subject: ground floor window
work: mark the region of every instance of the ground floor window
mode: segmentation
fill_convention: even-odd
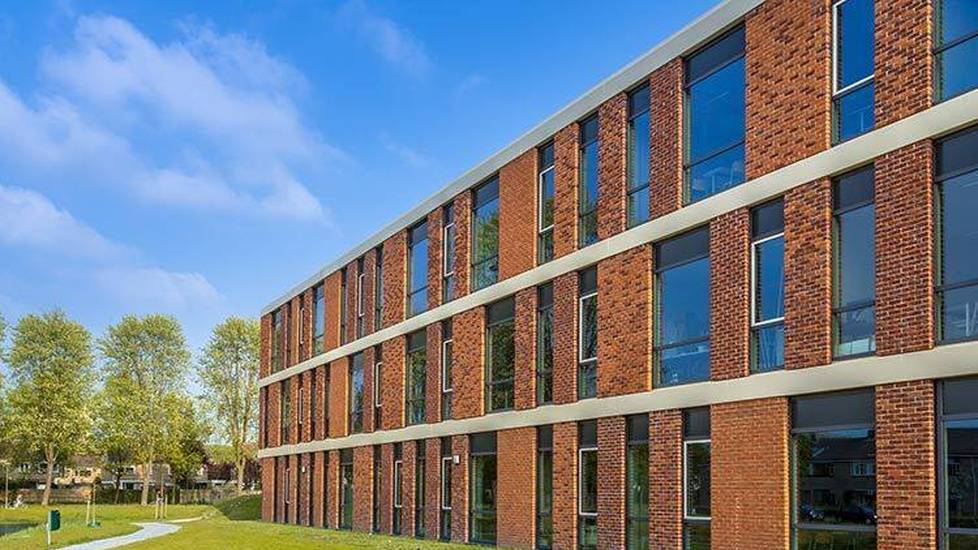
[[[684,410],[683,473],[684,517],[683,534],[683,545],[685,550],[709,550],[711,546],[711,471],[710,412],[708,408]]]
[[[352,449],[344,449],[340,451],[340,498],[339,527],[342,529],[352,529],[353,519],[354,482],[353,471],[353,454]]]
[[[421,440],[416,442],[415,492],[415,536],[419,538],[424,538],[426,533],[425,519],[426,493],[425,487],[426,473],[425,441]]]
[[[536,522],[536,547],[540,550],[549,550],[553,543],[553,524],[552,520],[553,506],[553,456],[552,427],[548,425],[537,427],[536,502],[537,513]]]
[[[470,542],[489,544],[496,544],[496,440],[495,433],[484,433],[470,436],[471,471],[470,492]]]
[[[372,521],[372,530],[375,534],[380,532],[380,527],[381,477],[381,446],[375,445],[373,449],[373,492]]]
[[[597,517],[598,467],[597,424],[595,420],[580,422],[578,426],[578,547],[583,550],[597,550]]]
[[[641,414],[627,417],[626,421],[627,441],[625,462],[626,476],[626,545],[628,550],[649,550],[649,512],[648,508],[649,482],[648,415]]]
[[[393,534],[398,535],[402,533],[402,504],[403,475],[402,445],[399,443],[395,443],[393,449],[393,460],[392,487],[392,530]]]
[[[445,436],[441,441],[440,481],[439,494],[440,503],[439,510],[439,539],[446,541],[451,540],[452,507],[452,473],[453,455],[452,451],[451,438]]]
[[[950,550],[965,550],[978,547],[978,451],[978,378],[948,380],[941,383],[939,395],[940,428],[939,433],[939,483],[941,508],[939,513],[942,543],[941,547]]]

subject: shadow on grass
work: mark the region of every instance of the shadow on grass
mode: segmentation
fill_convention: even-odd
[[[256,521],[260,519],[261,495],[247,495],[229,499],[215,504],[215,507],[222,516],[232,521]]]

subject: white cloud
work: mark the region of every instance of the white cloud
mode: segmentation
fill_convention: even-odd
[[[431,159],[425,155],[410,147],[395,141],[386,133],[381,133],[379,137],[381,143],[385,149],[399,158],[407,164],[415,168],[419,168],[427,166],[431,164]]]
[[[171,272],[158,268],[128,267],[111,267],[98,270],[93,273],[94,280],[109,294],[122,303],[137,304],[143,308],[158,309],[169,311],[216,306],[222,299],[221,295],[204,276],[198,273]]]
[[[372,13],[363,0],[350,0],[341,9],[340,16],[354,25],[358,33],[373,50],[388,62],[411,75],[418,77],[422,76],[430,70],[432,64],[423,44],[406,29],[391,19]]]

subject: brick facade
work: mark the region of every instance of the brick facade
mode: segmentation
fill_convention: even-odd
[[[652,253],[649,247],[641,246],[604,260],[598,266],[598,396],[602,397],[647,391],[651,388],[651,301]]]
[[[511,430],[497,432],[497,545],[505,547],[528,548],[534,546],[535,524],[535,491],[527,489],[536,486],[535,470],[536,432],[535,428],[522,428]]]
[[[531,269],[535,265],[536,255],[536,203],[533,199],[536,195],[536,177],[537,153],[535,149],[531,149],[501,168],[499,175],[499,280],[503,280]]]
[[[718,380],[747,376],[749,371],[750,289],[750,216],[747,209],[739,209],[712,220],[710,228],[710,269],[711,379]]]

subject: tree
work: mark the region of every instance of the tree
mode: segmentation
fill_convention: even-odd
[[[90,335],[82,325],[72,321],[61,311],[54,311],[41,315],[28,315],[20,319],[15,328],[8,361],[13,385],[9,398],[11,433],[26,451],[43,453],[46,464],[45,489],[42,498],[42,505],[48,505],[55,463],[68,457],[85,443],[90,429],[89,401],[93,379],[93,358]]]
[[[144,317],[126,316],[117,324],[108,328],[106,334],[99,342],[99,351],[105,360],[104,369],[106,388],[112,390],[108,403],[116,409],[109,415],[120,422],[119,428],[126,431],[133,459],[143,466],[141,505],[148,504],[152,465],[165,456],[172,432],[168,425],[167,405],[172,398],[183,394],[185,379],[190,360],[181,326],[174,317],[163,315],[148,315]]]
[[[253,455],[254,447],[248,444],[256,439],[258,408],[258,382],[260,358],[260,326],[256,320],[232,317],[214,327],[212,336],[199,357],[198,374],[205,388],[205,396],[214,412],[223,435],[231,447],[237,474],[238,489],[243,490],[246,461]]]
[[[187,397],[173,395],[167,405],[167,412],[169,419],[167,426],[170,431],[169,444],[165,457],[176,485],[186,487],[192,481],[207,458],[205,441],[210,435],[209,427],[200,418],[195,412],[194,403]]]
[[[121,478],[127,467],[133,464],[135,460],[133,454],[137,441],[130,425],[131,404],[129,400],[130,386],[127,379],[120,377],[113,377],[105,381],[103,388],[94,401],[94,423],[93,436],[96,448],[101,455],[104,468],[113,475],[115,491],[114,499],[118,504],[121,488]]]

